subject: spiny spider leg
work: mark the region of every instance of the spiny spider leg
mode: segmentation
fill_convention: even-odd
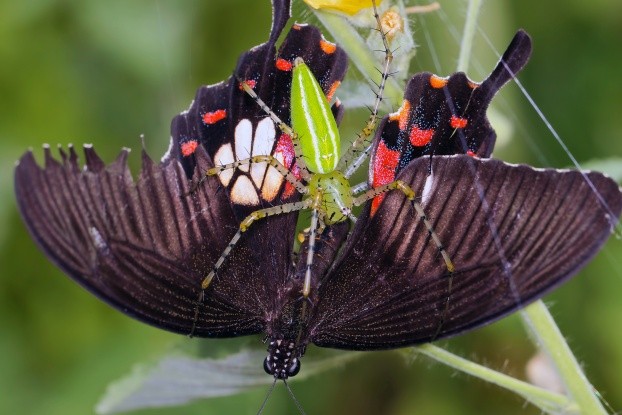
[[[359,196],[354,198],[353,205],[359,206],[381,194],[393,190],[399,190],[410,200],[412,205],[416,211],[419,218],[425,225],[429,234],[443,258],[450,276],[455,271],[455,267],[444,247],[438,235],[434,230],[432,225],[429,221],[421,204],[418,203],[415,199],[415,191],[401,180],[397,180],[390,183],[369,190]]]
[[[370,184],[366,181],[359,183],[351,187],[351,191],[353,195],[356,195],[363,192],[367,191],[371,188]]]
[[[308,199],[303,201],[284,204],[268,208],[256,210],[247,216],[240,224],[238,230],[215,264],[212,270],[202,282],[201,287],[203,291],[208,288],[214,277],[230,253],[241,237],[242,233],[246,232],[251,225],[257,220],[276,215],[283,214],[310,208],[314,200]]]
[[[240,160],[227,164],[216,166],[207,170],[203,179],[207,177],[217,175],[226,170],[238,168],[240,166],[255,163],[262,163],[264,162],[275,168],[278,172],[302,194],[308,194],[308,187],[303,184],[299,179],[276,158],[270,155],[258,155],[242,160]]]
[[[411,203],[418,215],[419,219],[423,221],[431,238],[434,242],[445,263],[448,274],[447,296],[445,300],[444,307],[438,326],[431,340],[432,342],[439,335],[448,313],[453,280],[453,276],[455,271],[455,267],[449,255],[446,251],[438,235],[434,230],[432,225],[426,215],[422,205],[415,200],[415,193],[410,187],[400,180],[395,181],[387,184],[367,191],[363,194],[354,198],[353,205],[359,206],[369,200],[383,193],[393,190],[401,190]]]
[[[316,234],[316,229],[318,226],[319,212],[317,208],[319,203],[321,203],[321,194],[319,191],[313,199],[311,203],[312,207],[313,207],[312,212],[308,248],[307,252],[306,265],[305,277],[302,294],[305,299],[309,296],[311,289],[311,270],[315,248]]]
[[[303,159],[299,141],[297,133],[288,125],[280,119],[245,81],[238,79],[240,86],[259,106],[272,120],[284,134],[288,135],[291,137],[294,147],[296,162],[300,170],[303,179],[308,180],[310,174]]]
[[[369,119],[361,132],[357,133],[357,137],[340,160],[336,170],[345,171],[344,176],[348,179],[367,158],[371,149],[369,141],[376,128],[378,121],[378,113],[380,104],[382,101],[387,80],[390,75],[389,69],[393,58],[385,32],[383,31],[375,0],[372,3],[378,30],[382,38],[385,56],[383,66],[381,82],[379,83],[375,101]]]
[[[249,215],[240,223],[239,228],[215,264],[212,270],[201,283],[201,290],[195,306],[193,322],[189,337],[192,337],[195,330],[198,319],[199,311],[205,297],[205,290],[208,288],[216,274],[239,240],[243,232],[247,231],[250,226],[257,220],[272,216],[301,210],[309,208],[313,205],[313,199],[308,199],[303,201],[284,204],[270,208],[262,209],[253,212]]]

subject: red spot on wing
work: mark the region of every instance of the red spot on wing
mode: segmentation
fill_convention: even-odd
[[[330,101],[334,95],[334,94],[340,85],[342,83],[339,81],[335,81],[331,86],[327,94],[326,95],[327,100]]]
[[[182,142],[180,146],[181,148],[181,152],[184,157],[187,157],[193,154],[196,150],[199,144],[196,140],[191,140],[183,143]]]
[[[254,89],[256,85],[256,81],[252,79],[250,79],[242,82],[240,82],[239,87],[240,90],[244,90],[243,85],[244,84],[245,84],[252,89]]]
[[[431,140],[434,134],[434,129],[430,129],[424,130],[420,129],[414,124],[411,130],[409,136],[410,141],[413,146],[420,147],[427,145]]]
[[[282,133],[279,138],[275,149],[274,156],[275,158],[279,154],[283,155],[284,165],[286,168],[290,169],[292,164],[295,159],[295,152],[293,142],[291,138],[288,134]]]
[[[301,173],[299,168],[295,161],[295,152],[292,140],[290,136],[282,133],[278,140],[273,156],[277,158],[281,155],[285,167],[289,169],[294,176],[299,179],[301,178]],[[286,181],[284,191],[281,197],[282,199],[286,199],[293,195],[296,190],[292,184]]]
[[[324,39],[320,39],[320,47],[324,53],[329,54],[333,54],[336,50],[336,45],[333,43],[329,42]]]
[[[442,88],[446,85],[447,85],[448,80],[447,78],[443,78],[435,75],[431,75],[429,82],[432,88],[438,89]]]
[[[400,152],[395,150],[390,150],[381,139],[378,145],[374,158],[373,173],[373,181],[372,185],[374,188],[393,182],[395,179],[396,169],[399,162]],[[371,215],[374,216],[381,203],[384,200],[385,194],[381,194],[373,199],[371,207]]]
[[[203,122],[207,125],[212,125],[220,121],[225,118],[226,118],[226,110],[222,109],[221,109],[211,112],[206,112],[203,116]]]
[[[285,184],[285,188],[282,197],[282,199],[286,199],[290,197],[295,193],[296,189],[289,181],[286,181]]]
[[[291,71],[293,66],[292,63],[284,59],[280,58],[278,58],[276,62],[276,67],[278,70],[285,71]]]
[[[469,150],[466,153],[468,156],[475,157],[476,155],[473,151]]]
[[[466,118],[462,118],[454,115],[451,116],[450,123],[451,127],[455,129],[461,128],[465,128],[468,124],[468,120]]]

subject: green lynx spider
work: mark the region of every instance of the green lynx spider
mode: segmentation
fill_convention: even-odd
[[[381,34],[385,50],[382,77],[374,105],[367,123],[344,155],[340,157],[340,138],[337,126],[326,97],[311,71],[301,58],[296,58],[293,67],[291,94],[291,127],[286,124],[265,104],[247,83],[240,81],[240,85],[283,132],[292,138],[296,155],[296,161],[302,174],[302,182],[277,159],[270,155],[261,155],[214,167],[206,171],[204,178],[217,175],[226,170],[254,163],[265,163],[274,168],[303,195],[303,200],[258,210],[247,216],[240,224],[238,230],[210,272],[202,282],[202,290],[207,289],[243,233],[256,221],[270,216],[304,210],[312,210],[304,283],[301,296],[308,299],[311,289],[311,269],[317,235],[322,233],[325,227],[348,220],[356,221],[351,209],[381,194],[393,190],[400,190],[412,204],[419,218],[425,225],[432,239],[442,256],[449,274],[454,273],[454,266],[420,204],[415,201],[415,192],[403,182],[399,180],[365,191],[357,196],[348,179],[365,160],[370,150],[370,141],[378,122],[378,112],[393,56],[385,34],[382,30],[375,2],[372,2],[378,29]]]

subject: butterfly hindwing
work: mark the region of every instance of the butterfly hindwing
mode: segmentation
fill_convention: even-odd
[[[394,181],[399,172],[413,160],[419,157],[433,155],[469,154],[488,158],[493,150],[496,136],[486,116],[486,110],[491,100],[501,87],[516,75],[527,64],[531,51],[531,40],[524,31],[518,31],[498,64],[489,77],[479,84],[469,80],[463,72],[456,73],[447,78],[442,78],[427,72],[420,73],[413,76],[407,85],[402,105],[398,111],[389,115],[382,120],[375,136],[369,174],[370,183],[374,188]],[[375,198],[372,207],[372,215],[385,197],[381,195]]]
[[[173,135],[180,149],[179,154],[188,172],[192,170],[192,152],[200,143],[218,166],[258,155],[272,155],[296,176],[300,178],[300,172],[296,165],[292,138],[283,132],[240,86],[240,82],[245,82],[272,111],[286,124],[290,123],[290,90],[293,61],[297,57],[302,57],[319,79],[324,92],[330,98],[340,83],[347,69],[347,57],[342,49],[324,39],[316,27],[295,23],[277,52],[273,41],[278,37],[273,34],[270,41],[254,48],[242,55],[233,76],[223,83],[200,88],[193,103],[187,112],[180,114],[192,128],[195,137],[182,137],[174,128]],[[222,185],[226,188],[239,221],[256,209],[298,200],[300,196],[276,169],[264,163],[255,163],[220,172],[219,178]],[[337,102],[332,108],[337,116],[343,111]],[[279,33],[283,29],[275,26]]]

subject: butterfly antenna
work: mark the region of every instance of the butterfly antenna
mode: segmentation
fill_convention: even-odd
[[[276,376],[266,395],[262,403],[262,404],[257,413],[257,415],[261,415],[266,405],[268,400],[274,389],[276,384],[277,379]]]
[[[300,403],[295,396],[289,385],[285,379],[284,378],[283,382],[290,396],[294,402],[298,410],[301,415],[306,415],[306,414]]]

